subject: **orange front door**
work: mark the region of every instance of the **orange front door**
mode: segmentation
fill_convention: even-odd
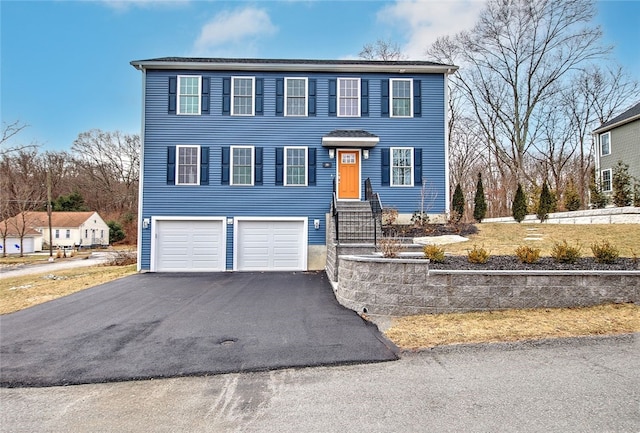
[[[337,154],[338,168],[338,199],[351,199],[360,200],[360,171],[359,150],[338,150]]]

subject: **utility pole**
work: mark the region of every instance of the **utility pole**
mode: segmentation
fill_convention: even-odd
[[[53,240],[52,233],[52,217],[51,194],[51,181],[50,170],[47,166],[47,174],[46,178],[47,182],[47,212],[48,216],[49,236],[49,254],[50,252],[49,260],[50,262],[54,261],[53,257],[52,238]]]

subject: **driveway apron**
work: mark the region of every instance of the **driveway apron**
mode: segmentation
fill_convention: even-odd
[[[282,368],[378,362],[397,359],[395,348],[376,328],[351,311],[338,304],[324,272],[247,272],[249,273],[139,274],[127,277],[15,313],[0,316],[0,385],[5,387],[48,386],[268,370]]]

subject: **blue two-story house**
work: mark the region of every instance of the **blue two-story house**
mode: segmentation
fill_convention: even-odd
[[[456,70],[456,66],[420,61],[300,60],[191,58],[170,57],[130,62],[142,73],[143,99],[138,255],[139,270],[163,272],[245,270],[303,270],[324,269],[326,254],[326,233],[333,193],[339,202],[364,200],[364,180],[368,179],[386,207],[396,208],[405,219],[420,208],[426,190],[429,195],[429,215],[445,216],[449,210],[447,147],[447,76]]]

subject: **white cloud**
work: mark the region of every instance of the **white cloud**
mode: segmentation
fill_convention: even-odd
[[[252,7],[246,7],[230,11],[223,11],[219,13],[203,26],[199,36],[194,44],[194,55],[208,56],[213,55],[221,55],[244,56],[251,55],[254,51],[255,45],[264,37],[274,34],[279,30],[273,24],[268,13],[263,9]]]
[[[480,12],[485,5],[485,1],[479,0],[397,0],[394,4],[385,7],[378,12],[378,21],[392,26],[398,29],[404,37],[406,41],[401,50],[411,59],[420,59],[425,57],[425,51],[439,36],[452,35],[461,31],[471,29],[475,24]]]

